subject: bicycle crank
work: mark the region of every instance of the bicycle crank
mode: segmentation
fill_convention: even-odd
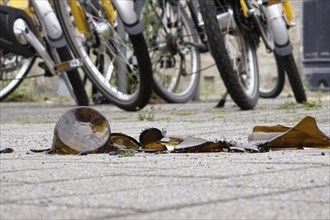
[[[35,35],[29,28],[25,22],[25,21],[21,19],[17,19],[14,23],[14,33],[17,39],[23,44],[28,44],[28,43],[33,46],[33,47],[42,58],[44,61],[45,65],[41,65],[41,67],[52,74],[54,74],[63,71],[69,71],[77,68],[81,66],[82,66],[82,62],[80,60],[76,59],[70,60],[59,64],[55,64],[55,63],[48,53],[44,46],[40,43],[38,39]]]

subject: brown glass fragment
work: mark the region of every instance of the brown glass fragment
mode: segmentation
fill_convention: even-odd
[[[108,144],[110,143],[111,137],[110,127],[107,120],[102,114],[95,110],[89,107],[76,107],[65,112],[57,122],[55,126],[54,133],[52,148],[53,151],[59,154],[68,154],[91,153],[102,153],[107,151]]]
[[[274,126],[256,126],[253,128],[253,132],[274,132],[281,133],[286,132],[291,129],[290,127],[286,127],[281,125],[276,125]]]
[[[11,153],[15,151],[11,148],[4,148],[0,150],[0,154],[5,153]]]
[[[142,146],[141,150],[147,152],[165,151],[167,150],[166,144],[165,146],[164,144],[157,142],[153,143],[150,143]]]
[[[51,148],[47,148],[45,149],[30,149],[31,152],[36,153],[41,153],[53,151],[52,150]]]
[[[152,143],[154,143],[161,140],[163,138],[163,134],[162,133],[159,129],[155,128],[149,128],[145,130],[140,134],[139,140],[142,145],[146,145]]]
[[[180,143],[174,147],[174,152],[179,153],[185,153],[209,152],[219,152],[223,151],[223,148],[228,146],[222,142],[217,142],[217,143],[204,140],[205,139],[190,137],[188,137],[185,139]]]
[[[290,128],[284,133],[279,135],[264,143],[259,145],[262,148],[267,151],[270,150],[275,150],[293,148],[297,149],[306,148],[326,148],[330,149],[330,137],[323,133],[318,127],[314,118],[309,116],[307,116],[302,120],[294,127]],[[258,132],[268,132],[277,131],[278,126],[274,126],[277,128],[271,127],[267,128],[267,127],[257,129]]]
[[[126,148],[131,149],[138,149],[141,145],[137,140],[132,137],[125,134],[119,133],[112,133],[111,136],[111,142]]]
[[[259,143],[263,143],[276,137],[283,134],[289,130],[290,130],[290,127],[285,127],[281,125],[277,125],[273,126],[255,126],[253,129],[253,133],[248,136],[248,140],[249,142],[253,142],[255,144]]]

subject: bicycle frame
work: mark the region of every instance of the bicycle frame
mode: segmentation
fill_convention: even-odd
[[[37,53],[44,61],[50,73],[55,74],[59,72],[66,71],[80,66],[80,62],[76,60],[72,60],[61,64],[59,58],[55,52],[55,48],[60,48],[66,46],[66,41],[62,32],[62,29],[54,11],[49,1],[44,1],[30,0],[28,1],[8,1],[8,9],[12,8],[13,12],[23,10],[26,14],[24,18],[17,17],[13,17],[13,31],[9,28],[7,28],[7,33],[15,38],[13,41],[12,45],[16,45],[20,48],[24,45],[30,44]],[[38,40],[42,38],[39,34],[43,32],[43,36],[47,38],[48,47],[44,45]],[[40,33],[36,31],[34,29],[36,25],[42,26],[39,29]],[[25,56],[29,57],[35,54],[33,52]],[[14,50],[13,52],[20,54],[20,51]],[[1,0],[1,5],[5,2]],[[7,45],[6,49],[10,50]],[[33,10],[29,7],[32,6]],[[34,16],[36,16],[36,20]],[[23,49],[22,53],[24,53]]]
[[[119,0],[102,0],[101,3],[106,13],[107,20],[113,25],[115,25],[115,21],[118,13],[120,17],[124,24],[124,26],[127,32],[132,35],[136,35],[143,32],[144,28],[143,23],[139,21],[138,17],[134,9],[134,1],[132,0],[125,1]],[[71,0],[70,3],[72,14],[76,22],[77,27],[80,33],[86,35],[90,34],[88,26],[86,16],[86,15],[80,5],[79,5],[77,0]]]

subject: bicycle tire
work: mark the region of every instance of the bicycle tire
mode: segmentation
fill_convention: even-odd
[[[244,42],[241,46],[248,47],[249,55],[252,60],[250,65],[253,69],[250,75],[248,86],[252,86],[246,90],[243,87],[242,83],[240,81],[242,77],[237,74],[241,74],[242,71],[236,72],[232,64],[234,59],[231,59],[225,41],[225,36],[222,34],[227,34],[231,32],[223,33],[220,28],[216,17],[217,13],[214,1],[199,0],[200,8],[203,19],[211,53],[215,61],[220,74],[229,94],[235,103],[243,110],[249,110],[254,108],[258,102],[259,94],[259,81],[257,60],[256,53],[256,47],[249,33],[243,31],[239,33]],[[221,6],[226,1],[222,0],[216,3]],[[221,8],[222,12],[226,12],[227,8]],[[243,60],[247,59],[244,54]],[[234,22],[233,18],[229,21]]]
[[[77,69],[72,70],[66,72],[66,73],[70,82],[75,98],[75,100],[78,106],[87,106],[89,105],[89,101],[88,96],[86,92],[84,84]],[[72,58],[71,53],[67,47],[63,47],[61,48],[57,48],[57,52],[62,62],[68,61],[73,59]]]
[[[294,57],[292,53],[288,54],[290,55],[283,56],[279,56],[281,65],[282,64],[284,69],[287,74],[295,99],[298,103],[302,103],[307,101],[307,99],[303,85],[302,81],[300,77],[299,73]]]
[[[27,58],[23,58],[22,56],[17,55],[13,55],[16,59],[21,59],[20,63],[17,65],[20,65],[18,72],[12,72],[16,70],[16,68],[11,68],[11,70],[14,70],[8,72],[4,71],[6,64],[5,58],[2,57],[1,60],[0,65],[2,65],[1,71],[0,90],[0,101],[2,101],[12,93],[23,81],[26,76],[29,72],[33,65],[36,58],[34,57]]]
[[[285,83],[285,71],[281,64],[280,63],[279,56],[274,53],[274,58],[276,62],[276,69],[277,67],[276,75],[275,79],[268,79],[276,82],[272,83],[270,81],[270,84],[272,84],[271,87],[263,87],[260,81],[260,90],[259,88],[260,97],[265,98],[275,98],[279,96],[283,90]]]
[[[82,60],[83,64],[82,68],[93,85],[113,104],[127,111],[136,111],[143,108],[147,105],[151,95],[152,87],[152,75],[151,64],[147,47],[142,33],[135,35],[128,35],[127,42],[118,32],[117,26],[115,29],[103,16],[92,15],[91,17],[95,19],[96,25],[102,22],[106,23],[111,30],[111,38],[104,40],[95,28],[92,33],[94,37],[98,38],[105,46],[106,51],[102,54],[96,54],[98,61],[93,61],[89,49],[94,52],[98,49],[94,44],[87,49],[82,43],[81,35],[78,31],[71,16],[70,11],[67,10],[67,1],[55,1],[55,7],[58,14],[60,22],[69,45],[75,56]],[[113,67],[111,78],[112,82],[107,79],[106,72]],[[123,47],[125,51],[131,52],[130,56],[121,52],[120,47]],[[121,79],[122,75],[126,74],[127,78]],[[113,58],[117,60],[118,66],[112,59]],[[104,59],[111,59],[107,64]],[[107,65],[108,69],[102,68]],[[120,88],[121,84],[125,88]],[[87,9],[85,13],[89,13]],[[128,72],[121,72],[119,71],[127,71]]]
[[[165,1],[160,5],[152,5],[157,3],[148,1],[145,12],[147,17],[144,21],[146,27],[145,34],[146,37],[153,69],[154,90],[162,99],[169,103],[186,103],[191,99],[198,86],[200,75],[200,54],[198,48],[193,45],[198,45],[198,35],[191,20],[179,1]]]

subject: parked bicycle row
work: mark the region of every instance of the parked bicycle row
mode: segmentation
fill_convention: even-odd
[[[288,33],[293,17],[292,10],[289,1],[219,0],[187,0],[183,1],[171,0],[104,0],[94,1],[88,0],[42,1],[30,0],[24,1],[0,0],[0,21],[4,27],[0,34],[0,100],[4,100],[10,93],[14,91],[28,74],[37,57],[43,60],[37,64],[45,71],[45,75],[60,76],[64,79],[78,105],[88,105],[91,98],[95,103],[109,102],[127,111],[134,111],[144,108],[148,103],[153,89],[161,98],[170,103],[181,103],[188,102],[196,92],[201,73],[201,53],[211,53],[228,93],[237,105],[243,110],[252,109],[256,106],[259,97],[275,98],[282,92],[286,73],[297,102],[306,102],[306,97],[294,58]],[[259,83],[259,75],[264,73],[259,69],[257,51],[264,47],[277,64],[277,76],[268,80],[273,82],[270,89]],[[92,91],[86,91],[86,81],[92,82]],[[223,106],[226,96],[224,96],[218,105]],[[91,93],[92,97],[87,96]]]

